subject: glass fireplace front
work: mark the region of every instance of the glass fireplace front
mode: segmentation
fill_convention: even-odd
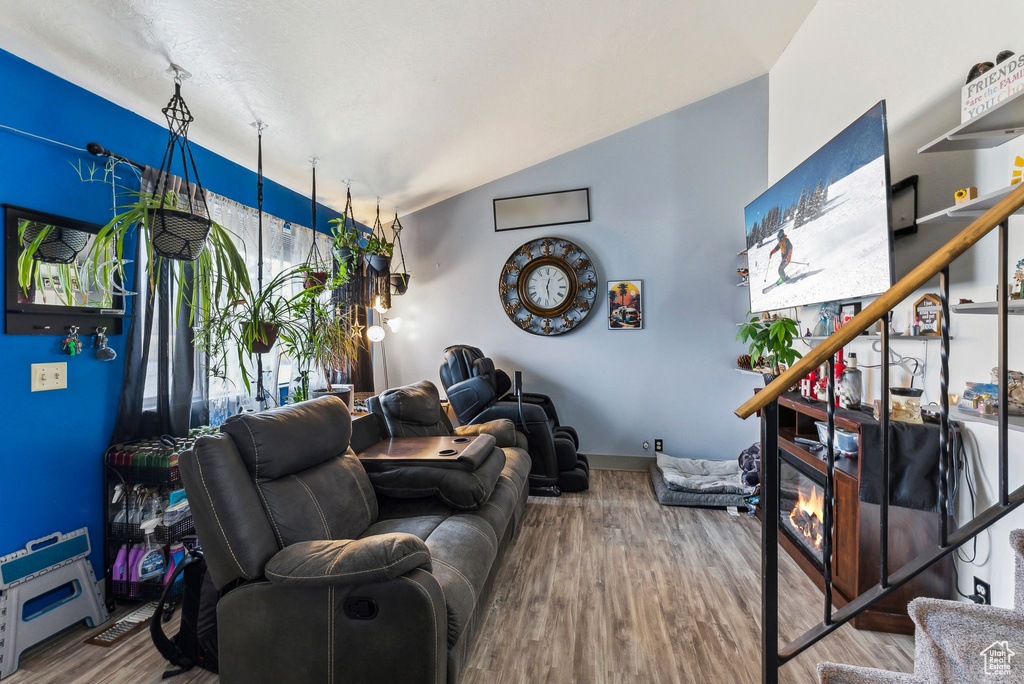
[[[815,472],[796,467],[784,458],[780,460],[780,499],[779,516],[780,528],[820,566],[824,563],[822,551],[824,524],[824,483],[819,484],[818,478],[825,479]]]

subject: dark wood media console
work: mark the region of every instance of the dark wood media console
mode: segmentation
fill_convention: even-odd
[[[839,608],[874,586],[879,581],[879,506],[859,500],[861,463],[866,459],[881,459],[881,454],[859,454],[857,458],[843,458],[836,461],[835,476],[835,494],[836,504],[832,564],[835,608]],[[790,473],[790,484],[797,480],[818,485],[823,493],[826,464],[806,446],[797,443],[796,438],[818,439],[815,421],[827,421],[825,404],[808,402],[784,394],[779,400],[779,423],[780,473]],[[914,626],[907,613],[907,602],[918,597],[950,598],[952,593],[952,560],[947,557],[852,621],[855,628],[895,633],[913,634]],[[936,545],[941,514],[889,505],[889,564],[890,574]],[[815,557],[812,535],[800,536],[798,528],[781,519],[788,513],[785,505],[780,505],[780,543],[818,587],[824,591],[823,571],[820,559]],[[836,416],[836,426],[859,435],[862,427],[857,422]],[[808,515],[798,515],[800,523],[808,520]],[[865,413],[864,421],[874,420]]]

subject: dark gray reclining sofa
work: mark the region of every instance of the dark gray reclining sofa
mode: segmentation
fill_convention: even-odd
[[[493,580],[525,508],[530,457],[514,444],[523,437],[497,421],[493,428],[504,465],[490,495],[477,510],[455,510],[433,497],[399,499],[377,495],[350,444],[354,428],[345,404],[335,397],[325,397],[274,410],[229,418],[219,434],[198,439],[192,451],[181,455],[180,468],[212,579],[223,594],[218,609],[220,676],[225,684],[263,682],[457,682],[486,607]],[[404,406],[420,427],[434,415],[443,424],[440,406],[426,393],[412,391],[393,399]],[[377,415],[356,420],[356,448],[360,450],[391,433]]]

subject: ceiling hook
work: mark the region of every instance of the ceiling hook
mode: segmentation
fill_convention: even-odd
[[[166,72],[173,75],[173,80],[180,85],[185,80],[191,78],[192,74],[188,71],[179,65],[171,62]]]
[[[315,156],[316,155],[311,155],[308,159],[308,160],[314,168],[315,167],[319,161],[319,157]]]
[[[268,128],[267,124],[261,120],[258,119],[250,124],[250,125],[256,129],[258,134],[260,134]]]

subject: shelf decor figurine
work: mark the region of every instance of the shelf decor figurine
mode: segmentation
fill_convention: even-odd
[[[914,326],[918,329],[912,333],[918,335],[935,336],[939,335],[941,330],[942,316],[941,300],[939,296],[934,294],[925,294],[915,302],[913,310]]]
[[[975,199],[978,197],[978,192],[977,187],[969,186],[957,190],[954,194],[954,199],[955,205],[959,205]]]
[[[1021,259],[1016,266],[1016,271],[1014,275],[1014,278],[1016,286],[1016,292],[1012,295],[1014,299],[1018,299],[1019,300],[1024,299],[1024,259]]]

